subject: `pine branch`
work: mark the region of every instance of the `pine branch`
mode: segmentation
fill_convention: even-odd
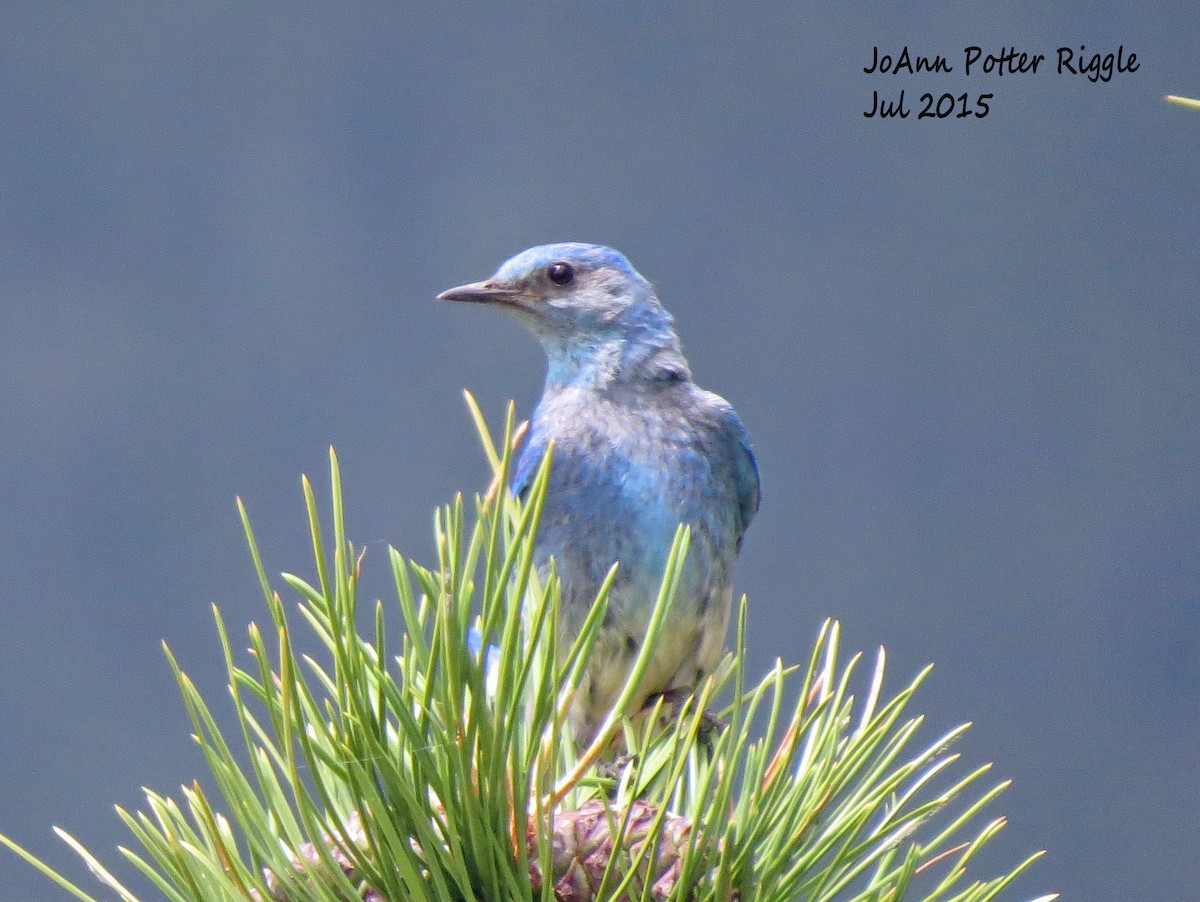
[[[442,508],[436,516],[437,566],[427,569],[390,551],[402,632],[389,632],[384,602],[360,612],[356,593],[362,557],[346,537],[338,464],[331,452],[332,537],[327,546],[311,484],[304,483],[314,555],[314,578],[281,577],[299,600],[298,617],[271,586],[243,507],[243,522],[270,619],[265,629],[249,625],[249,664],[241,664],[219,610],[214,610],[233,702],[234,728],[230,730],[167,651],[212,778],[181,789],[178,800],[147,791],[146,811],[118,812],[143,849],[121,851],[167,899],[179,902],[385,900],[570,900],[576,902],[715,900],[986,900],[998,897],[1041,853],[988,881],[966,876],[973,859],[1004,824],[1002,816],[976,823],[1007,783],[983,784],[988,766],[961,773],[952,747],[965,725],[930,740],[906,709],[928,669],[890,698],[885,691],[883,650],[868,674],[858,674],[859,655],[840,663],[838,624],[826,623],[805,666],[777,665],[755,685],[744,674],[746,606],[742,599],[734,652],[692,699],[629,719],[614,715],[587,749],[577,749],[565,713],[605,614],[604,592],[569,649],[555,630],[560,602],[554,578],[543,583],[532,566],[533,542],[551,461],[548,454],[525,504],[501,490]],[[515,419],[511,406],[502,441],[493,440],[468,395],[498,487],[508,484]],[[641,663],[650,655],[672,600],[674,575],[686,555],[687,531],[679,530]],[[79,843],[59,831],[101,883],[127,902],[138,898]],[[79,899],[94,898],[2,835],[1,841]]]

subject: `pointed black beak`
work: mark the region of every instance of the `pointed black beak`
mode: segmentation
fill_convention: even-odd
[[[488,280],[464,285],[447,290],[438,295],[437,299],[443,301],[458,301],[478,303],[494,303],[513,304],[521,294],[520,290],[513,286]]]

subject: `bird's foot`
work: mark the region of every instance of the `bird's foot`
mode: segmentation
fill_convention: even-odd
[[[610,760],[602,761],[596,764],[596,773],[600,778],[619,781],[627,766],[635,760],[634,756],[622,753],[615,756]]]
[[[644,709],[654,708],[660,698],[666,710],[672,715],[678,712],[688,700],[694,698],[693,690],[685,686],[677,686],[660,693],[656,693],[648,696],[644,704]],[[707,710],[700,714],[701,720],[698,733],[699,738],[707,745],[711,745],[717,734],[728,728],[728,722]]]

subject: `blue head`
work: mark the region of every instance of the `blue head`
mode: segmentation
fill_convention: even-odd
[[[600,382],[658,374],[668,370],[684,376],[688,373],[669,315],[657,299],[650,285],[618,251],[602,246],[578,243],[558,243],[530,248],[509,259],[487,280],[454,288],[440,294],[438,299],[487,303],[501,307],[523,323],[543,344],[549,359],[548,382],[553,385],[581,381]]]

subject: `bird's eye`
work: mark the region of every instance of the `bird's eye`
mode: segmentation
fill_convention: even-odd
[[[547,268],[546,272],[549,279],[554,283],[561,286],[567,285],[573,282],[575,275],[573,267],[569,263],[562,261],[557,261],[550,264]]]

